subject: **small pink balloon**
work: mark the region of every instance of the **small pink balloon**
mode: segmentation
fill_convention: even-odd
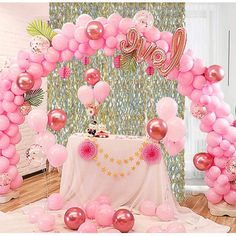
[[[167,42],[163,40],[160,40],[156,41],[156,43],[157,47],[162,49],[165,53],[167,53],[169,49],[169,46]]]
[[[55,144],[48,150],[47,157],[50,164],[54,167],[58,167],[62,166],[65,161],[66,161],[68,153],[67,154],[67,150],[63,145],[57,144]]]
[[[30,59],[32,62],[39,63],[41,64],[44,59],[44,54],[41,53],[37,54],[36,54],[32,52],[30,54]]]
[[[10,91],[6,91],[3,95],[3,97],[6,101],[10,102],[14,101],[15,95]]]
[[[56,138],[51,132],[47,131],[46,132],[40,133],[39,134],[35,136],[35,143],[43,147],[42,148],[42,149],[44,153],[48,153],[47,152],[51,146],[52,147],[56,142]]]
[[[58,62],[60,55],[58,51],[52,47],[48,48],[46,55],[45,53],[45,58],[48,62],[53,63],[54,63]]]
[[[205,74],[206,79],[210,82],[213,83],[221,81],[224,77],[224,71],[222,67],[218,65],[214,65],[210,66],[210,67],[206,69]]]
[[[68,48],[68,41],[67,37],[61,34],[58,34],[54,36],[52,40],[52,45],[56,50],[60,51],[64,50]]]
[[[23,179],[21,175],[19,173],[11,183],[10,186],[12,190],[14,190],[18,188],[22,185],[23,181]]]
[[[112,14],[108,17],[107,22],[108,23],[115,26],[116,28],[119,27],[119,24],[122,19],[122,16],[121,15],[117,13],[114,13]]]
[[[174,222],[172,223],[167,226],[167,230],[165,230],[169,233],[186,233],[186,230],[184,224],[183,224],[179,222]]]
[[[10,165],[17,165],[19,163],[20,159],[20,155],[17,153],[15,153],[15,155],[9,159],[10,163]]]
[[[21,133],[19,131],[15,136],[10,138],[10,143],[16,145],[17,144],[21,141],[22,137]]]
[[[77,41],[73,38],[69,40],[69,42],[68,46],[69,50],[72,50],[70,51],[75,52],[78,48],[79,45]]]
[[[214,160],[214,164],[218,167],[223,169],[224,168],[225,168],[228,161],[228,158],[220,157],[215,157]]]
[[[174,219],[174,210],[172,206],[170,205],[172,204],[167,203],[163,203],[158,206],[157,206],[156,210],[156,214],[160,220],[165,221],[170,221]]]
[[[9,102],[5,100],[3,100],[2,103],[2,109],[3,107],[4,111],[9,112],[13,112],[17,109],[17,105],[14,104],[14,102]]]
[[[99,17],[94,20],[98,21],[104,25],[108,23],[106,18],[104,17]]]
[[[91,16],[87,14],[81,14],[76,20],[76,25],[77,27],[82,26],[88,25],[87,24],[87,23],[93,20]]]
[[[55,216],[47,214],[42,214],[44,215],[39,216],[38,221],[38,227],[40,231],[44,232],[48,232],[53,230],[55,226]]]
[[[96,200],[100,205],[104,204],[109,205],[111,205],[111,202],[110,198],[104,195],[100,195],[100,196],[96,198]]]
[[[190,56],[186,54],[185,54],[181,57],[180,62],[180,69],[179,67],[180,72],[186,72],[192,69],[193,65],[193,58]]]
[[[106,39],[106,43],[107,47],[111,48],[115,48],[117,44],[117,39],[113,36],[111,36]]]
[[[67,120],[67,115],[65,111],[61,109],[54,109],[48,112],[48,125],[52,130],[57,131],[58,131],[65,127]]]
[[[176,142],[171,141],[167,139],[164,140],[164,146],[166,150],[170,156],[175,156],[179,153],[184,149],[185,141],[184,137],[183,139]]]
[[[204,76],[200,75],[199,76],[195,76],[193,82],[193,87],[197,89],[203,89],[203,88],[205,85],[206,84],[206,80]]]
[[[202,95],[202,91],[197,89],[194,89],[192,92],[190,97],[193,102],[197,104],[201,103],[200,102],[200,99]]]
[[[204,181],[207,185],[208,186],[211,188],[215,187],[214,186],[214,181],[209,178],[206,176],[204,177]]]
[[[143,201],[140,205],[139,209],[142,214],[148,216],[154,216],[156,213],[156,204],[153,202],[148,200],[144,200],[146,201]]]
[[[224,199],[227,203],[231,205],[235,205],[236,203],[236,191],[234,190],[230,190],[228,194],[224,195]]]
[[[182,73],[184,72],[180,72],[178,78],[178,82],[184,86],[188,86],[192,84],[193,80],[193,75],[192,73],[188,71],[189,72]]]
[[[226,175],[222,174],[216,179],[218,180],[216,180],[218,184],[222,186],[228,183],[229,181],[228,177]]]
[[[220,168],[216,166],[212,166],[208,171],[207,173],[206,171],[207,176],[212,180],[216,180],[218,177],[219,175],[220,177],[221,172]]]
[[[86,28],[84,27],[80,27],[76,28],[74,35],[76,40],[77,40],[78,43],[85,43],[89,41],[89,39],[86,33]]]
[[[49,72],[53,71],[56,67],[56,63],[52,62],[52,63],[45,60],[42,62],[43,69]]]
[[[108,83],[104,81],[99,81],[99,82],[95,84],[93,92],[94,96],[94,97],[99,103],[103,103],[105,100],[109,95],[110,91],[110,87]]]
[[[213,146],[211,147],[215,147],[217,146],[221,143],[222,139],[222,136],[214,131],[210,132],[207,134],[207,136],[206,141],[208,145]]]
[[[76,27],[72,22],[68,22],[66,23],[62,26],[62,28],[61,33],[68,38],[71,39],[74,37],[74,32],[76,28]]]
[[[86,84],[91,85],[93,86],[100,81],[100,71],[97,69],[91,68],[87,70],[86,70],[84,74],[84,80],[88,83]]]
[[[78,230],[79,233],[97,233],[97,228],[95,224],[94,223],[89,221],[85,221],[85,222],[81,224]]]
[[[70,61],[73,57],[74,55],[74,53],[68,49],[65,49],[65,50],[61,52],[61,57],[64,62]]]
[[[99,203],[96,201],[91,201],[93,202],[88,202],[86,205],[85,210],[86,214],[89,219],[93,219],[95,218],[95,214],[98,207],[99,207]]]
[[[170,47],[172,43],[172,39],[173,35],[171,32],[163,31],[161,33],[161,39],[166,41],[167,42]]]
[[[215,182],[214,185],[214,191],[218,194],[223,195],[227,194],[230,190],[230,186],[229,182],[223,186],[221,185],[217,182]]]
[[[216,193],[214,189],[212,188],[210,188],[206,194],[206,196],[208,200],[209,201],[214,204],[216,204],[222,201],[223,197],[222,195]]]
[[[217,108],[215,111],[217,117],[221,118],[221,117],[223,118],[229,115],[230,113],[230,109],[231,111],[229,104],[225,103],[226,102],[221,102],[221,103]]]
[[[49,210],[58,210],[62,209],[64,203],[63,196],[62,198],[61,194],[57,193],[55,193],[51,194],[48,198],[47,202],[47,206]]]
[[[38,222],[39,218],[44,214],[44,209],[41,207],[35,207],[31,209],[30,209],[28,214],[29,218],[29,222],[33,224]]]
[[[18,110],[14,112],[11,112],[7,113],[7,117],[9,118],[10,122],[14,123],[15,124],[20,125],[24,123],[25,119],[25,118],[19,110]]]
[[[10,122],[8,118],[6,118],[8,117],[4,115],[0,115],[0,131],[4,131],[7,130],[10,124]]]
[[[104,51],[104,55],[107,56],[113,56],[115,52],[115,49],[114,48],[110,48],[105,46],[103,50]]]
[[[10,179],[15,179],[16,177],[19,173],[16,166],[14,165],[10,165],[8,169],[7,173]]]
[[[222,118],[218,118],[218,120],[217,118],[213,126],[214,131],[218,133],[223,135],[226,134],[230,126],[228,121],[226,119]]]
[[[0,156],[0,174],[7,172],[9,168],[10,164],[8,159],[2,156]]]
[[[89,40],[89,44],[92,49],[97,50],[103,48],[104,44],[105,44],[105,40],[102,38],[101,38],[97,40]]]
[[[22,96],[15,96],[14,101],[14,103],[18,106],[22,105],[24,102],[24,97]]]
[[[196,59],[195,61],[194,59],[194,63],[192,69],[193,70],[191,70],[194,75],[200,75],[204,74],[206,68],[203,64],[203,63],[201,59]]]
[[[185,135],[186,130],[185,129],[184,121],[180,118],[179,117],[175,117],[168,120],[167,123],[168,128],[166,136],[169,140],[176,142],[180,140],[182,140]]]
[[[10,142],[10,138],[5,134],[0,131],[0,149],[5,149],[9,146]]]
[[[160,226],[153,226],[147,229],[147,233],[164,233],[164,232]]]
[[[160,32],[157,28],[152,26],[152,27],[147,28],[144,33],[144,34],[146,38],[149,42],[156,42],[156,41],[160,40],[160,36],[161,36]],[[164,40],[163,40],[163,41],[167,42]]]
[[[88,105],[93,103],[94,99],[93,89],[90,87],[86,85],[81,86],[78,90],[78,98],[83,105]]]
[[[190,86],[184,86],[180,84],[178,84],[177,88],[178,92],[184,96],[188,96],[190,99],[190,95],[192,94],[192,92],[194,89],[192,85]]]
[[[95,215],[95,219],[98,225],[105,227],[111,226],[113,222],[112,219],[112,218],[114,214],[114,210],[111,206],[107,205],[100,205],[97,209]]]
[[[214,112],[212,112],[207,114],[202,118],[201,122],[207,125],[213,125],[214,124],[216,120],[216,116]]]
[[[120,21],[119,26],[119,31],[124,34],[125,34],[129,31],[128,30],[134,26],[134,23],[132,19],[130,18],[124,18]]]
[[[177,79],[179,75],[179,72],[175,67],[167,76],[166,78],[169,80],[177,80]]]
[[[0,91],[4,92],[10,90],[11,86],[11,81],[6,79],[2,79],[1,81],[0,79]]]
[[[2,155],[8,158],[9,158],[13,157],[16,152],[16,148],[15,145],[11,144],[8,146],[8,147],[2,150]]]
[[[117,34],[117,29],[113,24],[109,24],[109,23],[105,25],[104,28],[104,33],[103,37],[106,39],[112,36],[114,36],[114,38]]]

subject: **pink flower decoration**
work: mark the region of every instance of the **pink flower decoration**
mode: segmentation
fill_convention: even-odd
[[[94,158],[97,154],[97,148],[95,143],[89,140],[86,140],[84,141],[79,145],[78,150],[79,155],[82,159],[86,160],[90,160]]]
[[[66,66],[62,66],[64,67],[60,68],[59,73],[60,77],[64,79],[68,78],[70,76],[71,72],[70,68]]]
[[[160,149],[157,145],[153,144],[148,144],[143,148],[142,153],[141,155],[144,160],[145,161],[150,165],[154,164],[159,163],[162,157],[162,154]]]

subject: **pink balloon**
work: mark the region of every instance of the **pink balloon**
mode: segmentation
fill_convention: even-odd
[[[208,111],[215,112],[216,108],[217,110],[220,105],[220,100],[215,96],[211,96],[211,102],[207,105]]]
[[[175,142],[168,140],[169,139],[164,140],[164,146],[166,150],[170,156],[175,156],[179,153],[184,149],[185,141],[184,137],[182,140]]]
[[[14,165],[10,165],[8,169],[7,173],[10,179],[15,179],[18,174],[19,174],[16,166]]]
[[[218,106],[215,112],[217,117],[221,117],[219,118],[223,117],[223,118],[229,115],[230,113],[230,107],[227,103],[223,102],[222,101],[219,107]]]
[[[41,54],[36,54],[32,52],[30,54],[30,60],[33,62],[40,63],[41,64],[44,59],[44,54],[40,53]]]
[[[19,127],[15,124],[10,124],[10,125],[7,130],[4,131],[4,133],[8,135],[10,137],[12,137],[16,135],[19,131]]]
[[[229,182],[229,180],[227,176],[223,174],[219,175],[221,176],[218,176],[217,180],[216,180],[218,184],[222,186],[228,184]]]
[[[232,127],[232,125],[228,130],[227,135],[227,139],[232,142],[236,142],[236,127]]]
[[[15,82],[13,82],[11,87],[11,91],[16,95],[22,95],[26,92],[25,91],[20,89]]]
[[[206,141],[208,144],[209,145],[213,147],[214,147],[218,146],[221,142],[222,140],[222,136],[219,134],[213,131],[209,133],[208,134],[206,140]]]
[[[140,205],[139,209],[142,214],[148,216],[154,216],[156,213],[156,204],[153,202],[148,200],[144,200],[146,201],[143,201]]]
[[[169,80],[177,80],[178,76],[179,76],[179,72],[177,68],[174,68],[167,76],[166,78]]]
[[[222,140],[221,144],[220,142],[220,147],[224,150],[228,150],[230,147],[230,142],[227,140]]]
[[[46,131],[42,133],[40,133],[37,135],[36,135],[35,139],[35,143],[43,147],[42,148],[42,149],[44,153],[48,153],[47,152],[56,142],[56,138],[51,132],[47,131]]]
[[[95,224],[89,221],[85,221],[85,222],[81,224],[78,230],[79,233],[97,233],[97,228]]]
[[[105,40],[102,38],[101,38],[97,40],[89,40],[89,44],[92,49],[97,50],[103,48],[104,44],[105,44]]]
[[[7,130],[10,124],[10,122],[8,118],[6,118],[8,117],[4,115],[0,115],[0,131],[4,131]]]
[[[17,109],[17,105],[14,104],[14,102],[8,102],[5,100],[3,100],[2,103],[2,108],[7,112],[13,112]]]
[[[190,72],[186,72],[184,73],[180,72],[178,78],[178,82],[184,86],[190,86],[192,84],[193,80],[193,74]]]
[[[193,83],[193,87],[197,89],[203,89],[204,85],[206,84],[206,80],[204,76],[198,75],[200,76],[195,76],[194,79]]]
[[[8,146],[8,147],[2,150],[2,155],[8,158],[9,158],[13,157],[16,152],[16,148],[15,145],[11,144]]]
[[[176,142],[183,139],[183,138],[185,134],[185,129],[184,122],[181,118],[177,117],[176,117],[169,119],[167,122],[168,129],[167,132],[166,137],[172,141]]]
[[[115,49],[114,48],[110,48],[105,46],[103,50],[104,50],[104,55],[109,56],[113,56],[115,51]]]
[[[100,205],[104,204],[109,205],[111,205],[111,202],[110,198],[104,195],[100,195],[100,196],[96,198],[96,200]]]
[[[43,69],[41,65],[42,64],[34,63],[32,62],[27,70],[27,72],[33,76],[35,78],[33,79],[40,78],[43,74]]]
[[[167,42],[170,47],[172,43],[172,40],[173,34],[170,32],[165,31],[161,32],[161,39]]]
[[[77,41],[77,42],[81,43],[85,43],[89,41],[89,37],[88,39],[86,32],[86,28],[84,27],[78,27],[75,31],[74,36]]]
[[[197,89],[194,89],[192,92],[190,97],[193,102],[197,104],[200,103],[200,99],[202,95],[202,91]]]
[[[98,21],[104,25],[108,23],[106,18],[104,17],[99,17],[94,20]]]
[[[120,21],[119,26],[119,31],[124,34],[125,34],[129,31],[128,30],[134,26],[134,23],[132,19],[130,18],[124,18]]]
[[[15,155],[9,159],[10,163],[10,165],[17,165],[19,163],[20,159],[20,155],[17,153],[15,153]]]
[[[107,22],[108,23],[115,26],[117,28],[118,28],[121,20],[122,20],[122,16],[121,15],[117,13],[114,13],[112,14],[108,17]]]
[[[106,39],[106,43],[107,47],[111,48],[115,48],[117,44],[117,39],[113,36],[111,36]]]
[[[57,144],[55,144],[48,150],[47,157],[50,164],[54,167],[58,167],[62,166],[65,161],[66,161],[68,153],[67,154],[67,150],[63,145]]]
[[[167,226],[167,230],[165,230],[169,233],[186,233],[186,230],[184,224],[178,222],[174,222],[172,223]]]
[[[8,147],[10,143],[10,141],[9,137],[0,131],[0,149],[4,149]]]
[[[169,46],[167,42],[163,40],[158,40],[157,42],[156,40],[156,45],[157,47],[162,49],[163,51],[167,53],[169,49]]]
[[[209,201],[214,204],[216,204],[222,201],[223,197],[222,195],[216,193],[213,188],[210,188],[206,194],[206,196],[208,200]]]
[[[43,110],[39,108],[36,108],[29,112],[28,117],[28,124],[30,128],[36,132],[44,132],[46,129],[48,121],[47,113]]]
[[[17,106],[21,106],[24,102],[24,97],[22,96],[15,96],[14,101],[14,102]]]
[[[98,207],[99,207],[99,203],[96,201],[91,201],[93,202],[88,202],[86,205],[85,210],[86,214],[89,219],[93,219],[95,218],[95,214]]]
[[[221,185],[217,182],[215,182],[214,185],[214,189],[215,193],[220,194],[218,195],[223,195],[228,193],[230,190],[230,186],[229,182],[223,186]]]
[[[60,55],[58,51],[52,47],[51,47],[49,48],[48,49],[46,55],[45,53],[45,58],[48,62],[53,63],[58,62]]]
[[[9,168],[10,164],[8,159],[2,156],[0,156],[0,174],[7,172],[8,168]]]
[[[18,132],[15,136],[10,138],[10,143],[15,145],[16,144],[17,144],[21,141],[22,137],[20,132]]]
[[[74,37],[74,32],[76,28],[76,26],[71,22],[67,22],[69,23],[65,23],[62,27],[62,29],[61,33],[68,38],[71,39]]]
[[[52,40],[52,45],[56,50],[60,51],[64,50],[68,48],[68,41],[67,37],[61,34],[58,34],[54,36]]]
[[[22,185],[23,181],[23,179],[21,175],[19,173],[11,183],[10,186],[12,190],[14,190],[18,188]]]
[[[105,227],[111,226],[113,221],[112,222],[112,218],[114,214],[114,210],[111,206],[107,205],[100,205],[97,209],[95,215],[95,219],[98,225]]]
[[[18,109],[17,111],[11,113],[7,113],[7,116],[11,122],[19,125],[24,123],[25,118]]]
[[[229,127],[229,123],[226,119],[222,118],[218,118],[218,120],[217,118],[213,126],[214,131],[218,133],[223,135],[226,134],[230,126]]]
[[[177,88],[178,92],[184,96],[186,96],[190,97],[190,96],[192,93],[193,89],[194,89],[192,85],[190,86],[184,86],[180,84],[178,84]]]
[[[172,206],[171,208],[171,204],[167,203],[163,203],[158,206],[157,206],[156,210],[156,214],[159,219],[163,221],[170,221],[174,219],[174,210]]]
[[[108,83],[104,81],[99,81],[99,82],[95,84],[93,92],[94,96],[94,97],[99,103],[103,103],[108,96],[110,92],[110,87]]]
[[[203,63],[201,59],[196,59],[195,61],[194,59],[194,63],[192,69],[193,70],[191,70],[194,75],[200,75],[204,74],[206,68],[203,64]]]
[[[69,50],[73,51],[74,52],[78,49],[79,43],[73,38],[69,40],[69,42],[68,46]]]
[[[144,33],[144,34],[146,38],[149,42],[154,42],[159,40],[161,35],[160,32],[156,27],[153,26],[148,28],[147,29]],[[163,41],[167,42],[164,40],[163,40]]]
[[[157,104],[156,108],[158,116],[162,119],[167,121],[169,119],[176,117],[178,109],[178,106],[175,100],[169,97],[165,97],[161,99],[160,99]]]
[[[61,194],[57,193],[55,193],[51,194],[48,198],[47,202],[47,206],[49,210],[58,210],[62,209],[64,203],[63,196],[62,198]]]
[[[232,190],[227,193],[229,194],[224,195],[224,199],[228,204],[235,205],[236,203],[236,191]]]
[[[53,230],[55,226],[55,216],[51,215],[44,213],[46,214],[44,214],[40,216],[39,215],[38,222],[38,227],[40,231],[44,232],[48,232]]]
[[[215,113],[211,112],[212,113],[209,113],[202,118],[201,122],[205,124],[206,125],[213,125],[214,124],[216,120],[216,116]]]
[[[83,105],[87,105],[92,104],[94,100],[94,96],[93,89],[90,87],[86,85],[81,86],[78,90],[78,98]]]
[[[38,220],[44,213],[44,209],[41,207],[35,207],[31,209],[30,208],[28,215],[29,213],[29,222],[33,224],[38,222]]]
[[[221,172],[222,171],[218,168],[220,167],[214,166],[210,167],[210,168],[206,173],[206,174],[211,180],[215,180],[220,176]]]
[[[186,54],[185,54],[181,57],[180,61],[180,65],[179,70],[182,72],[186,72],[192,69],[193,65],[193,58],[190,56]]]
[[[11,91],[6,91],[3,95],[3,97],[6,101],[11,102],[14,100],[15,96]]]
[[[164,232],[161,228],[160,226],[153,226],[147,229],[147,233],[164,233]]]
[[[211,188],[215,187],[214,186],[214,181],[209,178],[206,176],[204,178],[204,182]]]
[[[85,26],[88,22],[92,21],[93,19],[90,15],[86,14],[81,14],[76,20],[76,25],[77,27],[81,26]]]
[[[105,25],[104,28],[104,33],[103,37],[106,39],[111,36],[116,36],[117,34],[117,29],[113,24],[109,24],[109,23]]]
[[[49,72],[53,71],[56,67],[56,63],[52,62],[52,63],[45,60],[42,62],[43,69]]]
[[[6,79],[2,79],[1,81],[0,79],[0,91],[4,92],[10,90],[11,86],[11,81]]]
[[[73,58],[74,54],[73,52],[68,49],[67,49],[63,51],[62,50],[61,57],[64,62],[69,61]]]

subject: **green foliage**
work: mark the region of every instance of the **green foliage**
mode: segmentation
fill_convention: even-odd
[[[135,56],[136,56],[136,52],[132,52],[128,54],[124,54],[124,52],[121,56],[120,62],[121,64],[121,69],[125,71],[128,71],[135,72],[137,68],[137,64]]]
[[[50,41],[52,40],[52,39],[56,34],[52,29],[47,23],[48,22],[44,22],[41,20],[36,19],[29,23],[29,24],[27,28],[27,32],[32,36],[34,36],[41,35],[45,37]]]
[[[43,89],[39,88],[41,89],[33,90],[31,90],[27,92],[26,93],[24,99],[26,101],[31,105],[34,106],[39,106],[42,102],[44,97],[44,93]]]

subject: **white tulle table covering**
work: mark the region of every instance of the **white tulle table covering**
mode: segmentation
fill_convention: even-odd
[[[149,165],[144,161],[139,159],[143,143],[145,142],[145,137],[110,136],[109,138],[96,138],[95,141],[98,147],[98,154],[96,160],[85,160],[80,157],[78,153],[78,146],[86,138],[81,134],[74,134],[69,138],[67,147],[68,151],[68,158],[63,167],[61,185],[60,191],[66,201],[78,200],[83,203],[90,201],[101,195],[106,195],[110,197],[114,208],[127,207],[132,210],[135,214],[136,223],[134,229],[137,232],[145,232],[150,226],[159,224],[163,226],[167,225],[171,222],[160,222],[157,217],[149,217],[140,215],[138,210],[140,203],[144,200],[153,200],[157,205],[167,201],[175,208],[175,220],[184,223],[188,232],[228,232],[230,227],[217,224],[196,214],[189,209],[184,207],[180,207],[172,193],[169,179],[165,164],[163,159],[159,164]]]

